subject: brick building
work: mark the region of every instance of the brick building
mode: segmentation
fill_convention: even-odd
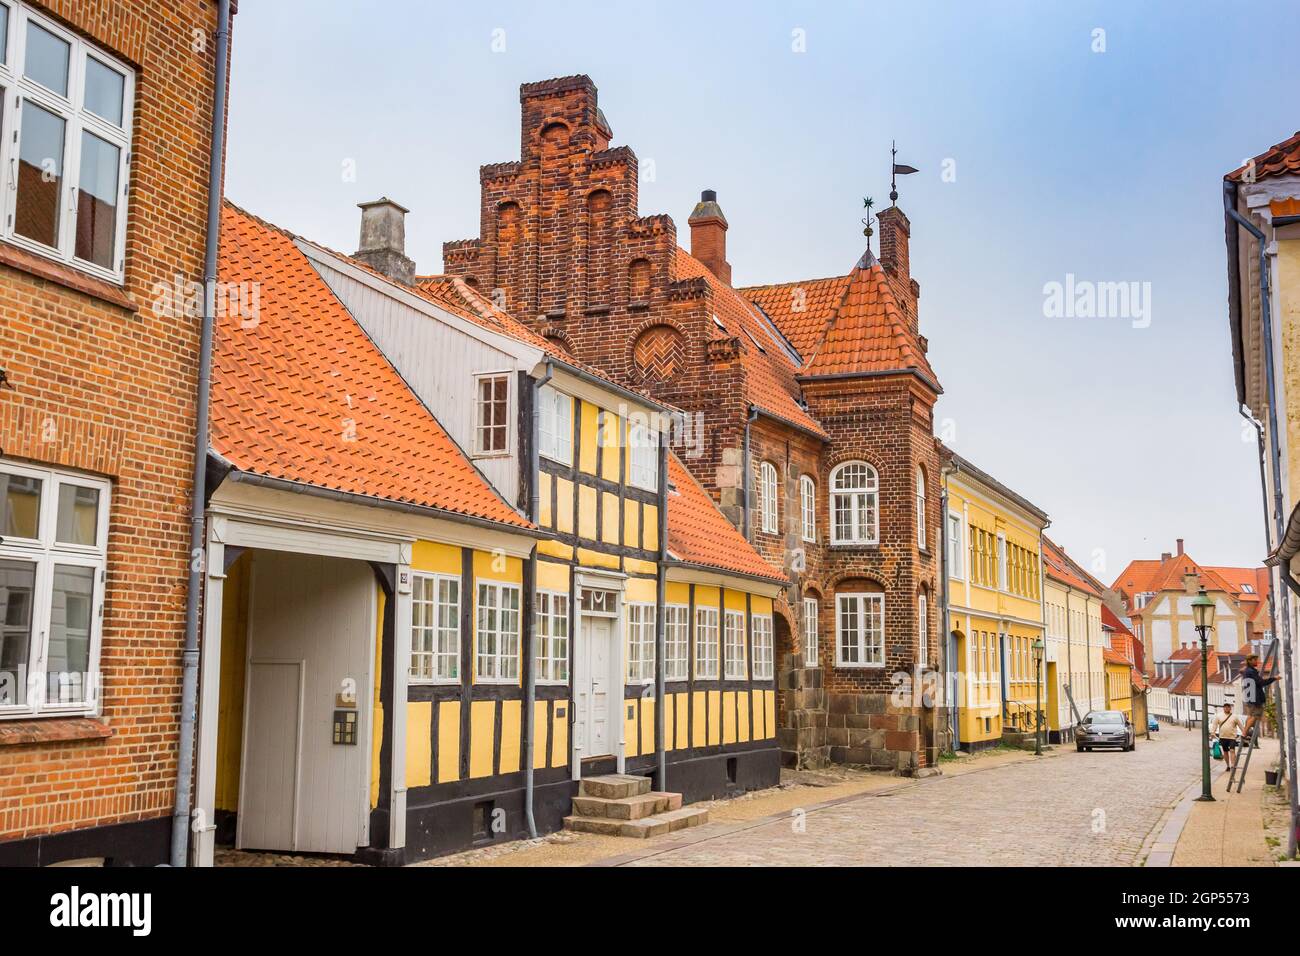
[[[897,206],[879,214],[880,258],[867,250],[845,276],[741,289],[733,288],[726,253],[728,223],[713,191],[707,189],[688,219],[691,253],[680,247],[672,218],[638,212],[638,158],[628,146],[611,146],[612,133],[589,77],[574,76],[523,85],[520,160],[481,167],[481,236],[445,245],[444,266],[578,359],[689,413],[676,437],[681,458],[770,563],[794,580],[777,609],[781,746],[787,763],[815,764],[829,759],[909,772],[935,759],[935,720],[919,694],[891,697],[902,671],[919,690],[919,670],[937,662],[937,605],[939,565],[939,468],[931,415],[940,387],[928,361],[918,321],[919,286],[909,273],[910,223]]]
[[[217,4],[202,1],[4,0],[0,4],[0,73],[6,133],[0,155],[9,180],[0,229],[0,582],[0,863],[42,864],[88,858],[113,863],[154,863],[166,860],[177,767],[177,745],[199,330],[193,283],[201,283],[215,81]]]

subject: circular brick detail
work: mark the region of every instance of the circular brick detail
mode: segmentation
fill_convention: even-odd
[[[633,362],[636,372],[646,381],[665,381],[677,375],[684,367],[685,353],[685,342],[683,336],[676,329],[666,325],[655,325],[643,331],[636,339],[633,348]]]

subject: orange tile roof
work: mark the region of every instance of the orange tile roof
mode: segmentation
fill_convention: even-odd
[[[1267,150],[1253,159],[1255,181],[1287,174],[1300,173],[1300,131],[1289,138]],[[1249,163],[1227,174],[1224,179],[1236,182],[1244,182]]]
[[[1066,585],[1096,596],[1100,596],[1098,589],[1088,582],[1082,572],[1066,554],[1064,550],[1045,536],[1042,538],[1042,556],[1045,572],[1048,577]]]
[[[737,290],[764,311],[806,361],[813,353],[835,311],[843,299],[850,283],[851,275],[744,288]]]
[[[223,283],[258,283],[260,312],[255,326],[234,313],[220,317],[214,331],[211,446],[241,471],[359,495],[427,507],[521,529],[534,527],[495,492],[337,299],[289,235],[227,202],[222,211],[219,274]]]
[[[741,358],[746,374],[749,403],[761,411],[826,438],[825,431],[800,403],[800,390],[795,378],[796,368],[776,336],[752,304],[734,289],[719,280],[707,267],[679,247],[676,252],[677,279],[704,278],[712,291],[715,313],[729,336],[739,340]]]
[[[1196,649],[1194,659],[1184,666],[1179,674],[1170,687],[1170,694],[1176,694],[1194,696],[1202,694],[1203,685],[1201,678],[1200,652]],[[1213,649],[1209,649],[1207,655],[1207,664],[1208,672],[1211,676],[1211,683],[1214,683],[1213,677],[1218,671],[1217,655]]]
[[[668,461],[668,475],[671,488],[668,509],[668,547],[673,558],[682,563],[742,574],[784,584],[789,579],[765,561],[718,509],[709,495],[675,456],[670,454]]]
[[[1156,560],[1144,559],[1131,561],[1115,580],[1112,587],[1130,599],[1138,593],[1184,590],[1183,578],[1187,574],[1197,575],[1207,590],[1223,592],[1235,600],[1253,623],[1267,604],[1268,584],[1268,572],[1266,568],[1245,568],[1201,566],[1187,552]],[[1244,584],[1253,587],[1256,593],[1250,595],[1244,591]]]

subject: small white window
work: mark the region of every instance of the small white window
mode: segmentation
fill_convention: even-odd
[[[0,462],[0,717],[19,717],[49,714],[96,714],[99,708],[99,665],[110,489],[107,481],[50,470]]]
[[[643,603],[625,603],[627,627],[627,683],[644,683],[654,680],[655,656],[655,605]]]
[[[804,662],[806,666],[817,666],[819,657],[818,636],[818,626],[819,604],[815,598],[804,598],[803,603],[804,655]]]
[[[552,460],[567,465],[573,462],[573,399],[548,385],[539,389],[540,418],[539,427],[539,454]]]
[[[745,645],[745,616],[743,612],[728,609],[725,613],[724,628],[724,678],[730,680],[744,680],[747,675],[747,667]]]
[[[776,534],[778,529],[777,475],[775,465],[765,461],[760,464],[756,477],[756,503],[761,516],[761,530],[765,533]]]
[[[816,506],[815,483],[809,475],[803,475],[800,480],[801,523],[802,539],[808,542],[816,542]]]
[[[950,512],[947,516],[947,524],[948,572],[950,577],[961,580],[964,576],[964,557],[962,517],[958,514]]]
[[[884,595],[879,593],[844,593],[836,595],[836,665],[842,667],[884,667]]]
[[[924,551],[927,547],[926,514],[926,482],[924,470],[918,467],[916,474],[916,506],[917,540],[918,548]]]
[[[713,680],[718,678],[719,646],[719,612],[717,608],[709,607],[697,607],[695,618],[695,678]]]
[[[755,615],[752,619],[753,665],[753,680],[771,680],[774,676],[773,618],[767,615]]]
[[[646,490],[655,491],[658,487],[658,445],[653,433],[642,423],[631,421],[627,430],[629,469],[628,480],[630,484]]]
[[[665,681],[683,681],[688,679],[689,671],[689,607],[685,605],[665,605]]]
[[[919,642],[918,665],[922,668],[929,667],[928,652],[928,600],[925,592],[918,595],[918,632]]]
[[[414,683],[455,682],[459,680],[460,640],[459,578],[448,575],[430,575],[415,573],[412,578],[411,652],[410,681]]]
[[[872,466],[863,462],[846,462],[836,467],[831,474],[830,508],[831,512],[832,544],[878,544],[878,474]]]
[[[509,385],[510,375],[502,373],[481,376],[476,379],[476,408],[474,450],[476,455],[483,456],[509,454]]]
[[[517,682],[519,675],[520,607],[520,587],[512,584],[480,582],[478,586],[477,627],[477,680],[481,682]]]
[[[566,593],[551,591],[538,591],[536,595],[535,614],[535,634],[536,648],[535,661],[537,682],[548,684],[563,684],[568,682],[569,654],[569,597]]]

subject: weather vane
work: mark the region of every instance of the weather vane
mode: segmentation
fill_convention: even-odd
[[[872,227],[874,220],[871,214],[871,209],[874,204],[874,200],[870,197],[864,197],[864,207],[867,211],[867,215],[860,221],[864,224],[863,234],[867,239],[868,251],[870,251],[870,240],[874,231]]]
[[[890,195],[891,205],[895,205],[898,197],[896,182],[896,175],[907,175],[915,173],[919,171],[916,167],[897,163],[896,159],[897,153],[896,142],[891,140],[891,188]]]

